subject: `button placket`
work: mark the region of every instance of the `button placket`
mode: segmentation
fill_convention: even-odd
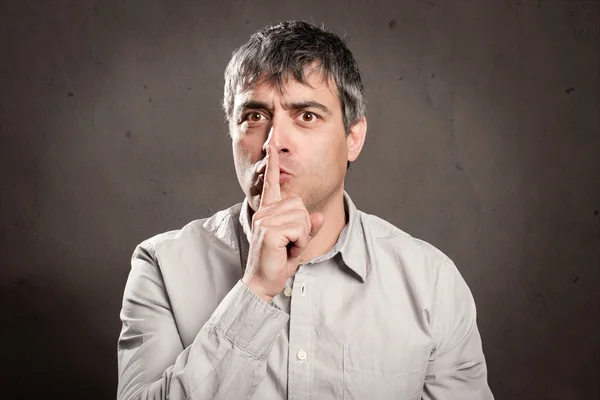
[[[301,267],[295,278],[292,290],[290,314],[289,349],[288,388],[288,400],[293,399],[301,399],[310,398],[312,388],[313,374],[313,360],[311,353],[313,348],[312,343],[313,322],[312,319],[312,297],[310,292],[312,277],[305,275]]]

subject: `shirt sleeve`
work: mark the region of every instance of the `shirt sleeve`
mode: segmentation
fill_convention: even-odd
[[[442,266],[437,280],[433,316],[433,336],[435,347],[430,358],[424,383],[423,400],[493,400],[494,398],[487,381],[487,369],[480,336],[476,322],[476,310],[474,300],[466,283],[453,263],[449,260]]]
[[[278,334],[288,321],[288,315],[265,302],[239,281],[226,296],[200,331],[191,345],[184,349],[181,341],[160,270],[155,259],[150,251],[138,245],[132,257],[132,267],[125,288],[121,313],[122,328],[118,341],[118,400],[149,399],[192,399],[196,400],[213,399],[248,399],[266,375],[266,358],[271,349]]]

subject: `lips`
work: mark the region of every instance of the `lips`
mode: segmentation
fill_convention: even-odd
[[[267,164],[263,164],[257,171],[256,173],[260,175],[263,175],[266,171]],[[291,175],[285,168],[281,167],[280,168],[280,174],[286,174]]]
[[[292,176],[292,175],[280,169],[280,173],[279,180],[280,185],[288,181]],[[264,182],[264,173],[261,173],[257,175],[260,182]]]

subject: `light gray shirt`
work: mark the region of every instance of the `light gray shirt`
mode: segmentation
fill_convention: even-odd
[[[485,400],[494,399],[487,382],[487,370],[477,325],[475,304],[469,289],[452,261],[435,247],[411,236],[378,217],[358,211],[346,192],[344,196],[348,221],[334,248],[327,254],[300,265],[298,271],[287,281],[285,290],[268,305],[240,281],[246,262],[251,232],[247,201],[205,219],[194,221],[179,230],[158,235],[140,244],[133,253],[131,270],[125,289],[121,314],[122,328],[118,342],[118,399],[207,399],[369,400],[416,400]]]

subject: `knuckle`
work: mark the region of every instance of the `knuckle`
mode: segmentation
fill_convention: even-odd
[[[301,239],[307,235],[307,229],[305,225],[300,223],[293,223],[289,224],[291,229],[293,229],[294,233],[297,234],[300,239]]]
[[[305,213],[303,210],[299,209],[295,209],[293,212],[293,218],[298,221],[302,222],[304,218],[305,220]]]
[[[310,232],[308,226],[304,225],[303,228],[303,237],[307,240],[309,240]]]
[[[306,208],[304,208],[303,211],[303,216],[307,223],[311,222],[310,221],[310,214]]]
[[[303,226],[308,228],[310,225],[310,217],[308,212],[304,209],[297,209],[294,218],[300,222]]]
[[[292,197],[293,204],[298,208],[305,208],[304,205],[304,203],[301,197],[294,197],[293,199]]]

